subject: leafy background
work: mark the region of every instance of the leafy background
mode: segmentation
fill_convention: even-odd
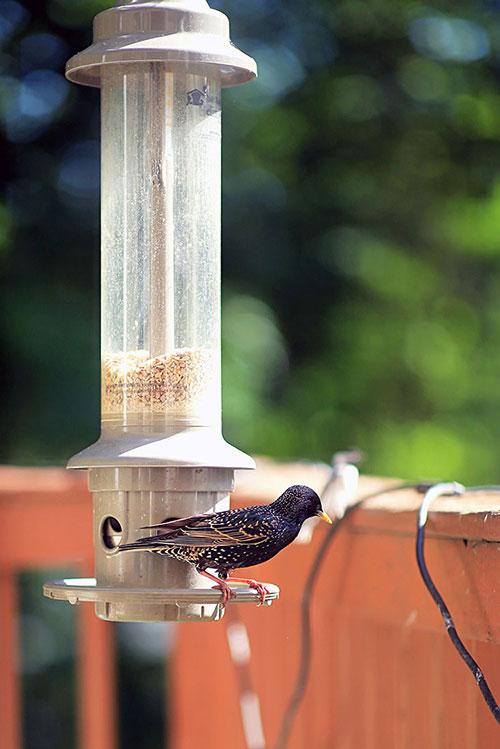
[[[498,481],[500,402],[500,289],[499,262],[500,190],[499,7],[497,0],[421,3],[411,0],[250,0],[212,3],[231,16],[233,41],[259,61],[260,79],[224,93],[223,294],[223,396],[225,436],[247,452],[327,461],[335,450],[355,445],[366,451],[365,471],[408,478],[441,477],[476,483]],[[91,17],[111,3],[101,0],[0,0],[0,424],[0,461],[18,464],[64,464],[68,456],[95,439],[98,431],[99,281],[99,116],[97,91],[67,83],[63,74],[65,60],[90,42]],[[29,746],[69,747],[70,719],[43,743],[34,730],[49,706],[47,690],[34,689],[40,678],[70,679],[71,641],[66,651],[56,648],[53,661],[25,655],[26,712],[30,720]],[[70,619],[49,622],[54,615],[38,601],[33,578],[23,577],[24,644],[49,640],[56,625],[71,631]],[[148,660],[123,656],[123,669],[136,675]],[[143,746],[158,746],[153,734]]]
[[[498,264],[500,102],[497,89],[500,31],[495,3],[438,3],[432,7],[401,1],[356,2],[254,0],[244,3],[219,2],[216,6],[230,14],[235,41],[259,61],[260,77],[255,83],[224,92],[224,421],[226,436],[249,452],[327,460],[335,449],[355,444],[367,452],[366,471],[408,477],[439,476],[471,481],[492,480],[497,474],[500,391],[498,387],[500,314]],[[0,459],[15,464],[64,463],[68,455],[95,439],[98,428],[98,190],[99,131],[98,92],[66,83],[62,68],[67,57],[90,42],[91,16],[109,4],[95,0],[51,0],[47,2],[0,0],[0,119],[2,127],[0,230],[1,389]]]

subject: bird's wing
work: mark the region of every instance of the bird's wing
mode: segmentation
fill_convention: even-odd
[[[172,528],[172,532],[152,537],[151,540],[158,544],[172,546],[210,546],[257,545],[269,540],[273,533],[274,525],[271,518],[261,516],[257,518],[250,513],[239,512],[237,513],[224,512],[211,515],[201,516],[181,527]]]
[[[164,521],[160,523],[140,527],[142,529],[164,529],[165,531],[178,529],[184,526],[190,525],[199,520],[215,517],[216,513],[207,513],[205,514],[188,516],[171,520]]]

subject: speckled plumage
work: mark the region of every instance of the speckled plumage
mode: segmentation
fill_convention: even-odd
[[[133,543],[120,546],[120,551],[133,551],[142,550],[165,555],[193,564],[200,573],[209,568],[215,570],[223,581],[232,569],[251,566],[267,561],[295,539],[304,521],[315,515],[324,515],[320,499],[314,490],[306,486],[295,485],[290,487],[276,500],[270,504],[188,517],[147,527],[163,530],[157,535],[139,539]]]

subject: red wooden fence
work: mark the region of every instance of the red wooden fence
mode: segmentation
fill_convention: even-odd
[[[92,504],[87,488],[87,474],[67,471],[59,468],[33,469],[2,467],[0,471],[0,718],[1,734],[0,745],[6,749],[17,749],[22,746],[22,721],[20,704],[19,661],[17,623],[16,575],[22,571],[68,564],[76,566],[82,576],[89,576],[93,567],[92,526]],[[113,749],[116,745],[116,705],[113,660],[113,626],[96,618],[91,605],[78,608],[78,721],[79,749]]]
[[[313,652],[309,685],[295,723],[288,749],[487,749],[500,748],[500,729],[483,702],[474,679],[453,648],[445,632],[441,618],[418,573],[415,558],[416,508],[421,497],[412,492],[404,492],[375,499],[351,516],[331,546],[315,591],[312,604]],[[500,516],[496,511],[500,498],[489,496],[437,500],[429,522],[426,556],[432,574],[450,608],[460,633],[482,666],[494,694],[500,699]],[[261,700],[266,746],[273,748],[297,672],[300,641],[299,610],[304,581],[325,528],[320,523],[310,546],[296,545],[260,567],[259,578],[277,583],[282,589],[280,601],[265,612],[254,607],[240,607],[239,613],[249,632],[252,651],[251,676]],[[183,627],[176,645],[174,683],[174,749],[188,749],[192,747],[246,749],[241,726],[234,668],[229,657],[223,627],[208,627],[201,638],[195,627]],[[373,489],[373,481],[362,481],[363,494]]]
[[[500,747],[500,730],[481,699],[474,680],[449,643],[439,615],[417,572],[414,556],[415,510],[419,498],[411,492],[383,496],[352,515],[331,546],[314,593],[312,610],[313,654],[309,685],[292,732],[289,749],[484,749]],[[22,746],[18,669],[16,575],[22,570],[72,563],[85,576],[92,569],[91,506],[84,473],[68,473],[61,469],[1,469],[0,474],[0,719],[2,748],[17,749]],[[500,519],[496,496],[438,500],[429,520],[427,554],[429,567],[454,615],[458,628],[483,668],[495,696],[500,697]],[[237,674],[228,654],[225,619],[218,623],[179,626],[171,674],[171,749],[245,749],[240,717]],[[307,572],[326,526],[319,525],[310,545],[294,545],[252,573],[281,586],[281,599],[270,607],[238,606],[239,615],[247,627],[251,648],[250,676],[260,699],[266,745],[272,748],[297,671],[300,639],[299,604]],[[95,618],[91,604],[78,606],[78,701],[79,749],[113,749],[117,744],[113,627]],[[308,483],[319,490],[326,477],[325,469],[309,465],[279,466],[261,462],[258,471],[240,476],[233,502],[238,505],[270,500],[291,483]],[[382,481],[363,479],[363,493]]]

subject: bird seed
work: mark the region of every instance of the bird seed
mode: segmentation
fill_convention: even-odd
[[[189,414],[206,395],[215,378],[215,356],[213,351],[208,349],[180,348],[168,353],[151,358],[148,351],[142,350],[104,355],[102,365],[102,413],[130,412],[171,413],[182,415]]]

